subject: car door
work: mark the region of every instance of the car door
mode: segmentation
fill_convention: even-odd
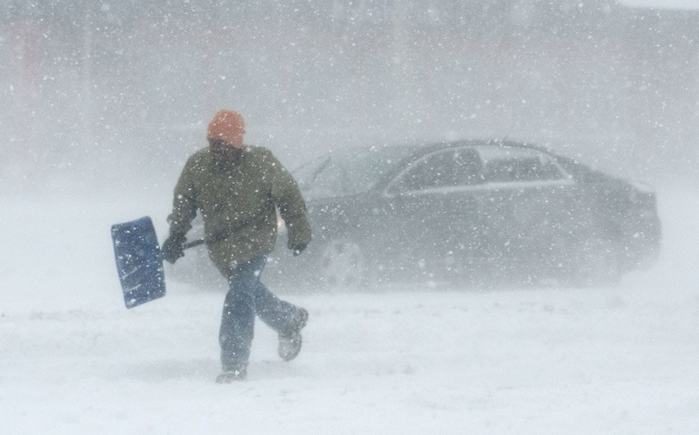
[[[519,271],[534,272],[551,263],[557,241],[566,236],[576,224],[576,219],[584,213],[577,209],[580,205],[576,198],[574,181],[545,153],[534,149],[502,146],[482,149],[480,154],[483,161],[484,191],[480,204],[484,219],[483,253],[486,261],[500,266],[494,269],[506,274]]]
[[[384,208],[389,224],[384,228],[394,242],[386,250],[388,255],[402,259],[401,264],[429,274],[438,274],[458,270],[474,256],[481,227],[479,207],[475,195],[482,186],[481,160],[477,152],[468,146],[438,150],[426,155],[409,165],[388,186],[385,193],[387,201]]]

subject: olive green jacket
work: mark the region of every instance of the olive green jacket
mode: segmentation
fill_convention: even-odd
[[[277,217],[275,206],[279,211],[288,231],[288,248],[311,241],[311,230],[306,215],[306,206],[297,184],[291,175],[267,148],[244,145],[238,163],[225,168],[215,167],[208,147],[198,151],[189,158],[175,187],[172,213],[168,218],[170,225],[170,234],[186,234],[199,209],[203,218],[206,242],[211,259],[224,276],[228,276],[233,263],[239,263],[268,254],[273,250],[277,236]]]

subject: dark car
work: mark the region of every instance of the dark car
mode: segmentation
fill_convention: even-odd
[[[297,169],[294,173],[306,200],[314,237],[304,255],[293,258],[283,249],[285,242],[283,235],[271,259],[265,276],[337,288],[362,286],[376,281],[428,279],[434,281],[457,281],[466,285],[478,286],[489,283],[517,283],[581,285],[607,285],[617,283],[623,273],[651,265],[657,257],[661,236],[655,194],[646,187],[601,173],[570,159],[536,146],[503,141],[463,141],[419,146],[354,147],[331,152]]]

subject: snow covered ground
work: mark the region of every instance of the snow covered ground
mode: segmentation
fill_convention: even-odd
[[[618,288],[473,291],[466,288],[395,288],[348,295],[307,294],[276,290],[311,313],[300,358],[287,364],[276,357],[276,335],[258,323],[248,381],[231,385],[217,385],[213,381],[219,369],[217,335],[223,293],[169,282],[166,298],[127,311],[123,306],[109,235],[109,225],[151,214],[162,239],[170,198],[125,201],[118,198],[97,200],[58,195],[2,196],[0,215],[0,432],[11,434],[147,434],[236,433],[285,434],[450,434],[698,434],[699,422],[699,194],[670,189],[658,191],[665,236],[664,250],[658,265],[648,271],[627,276]]]

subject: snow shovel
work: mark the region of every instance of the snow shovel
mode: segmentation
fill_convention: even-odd
[[[124,300],[127,310],[165,296],[166,291],[164,275],[162,254],[151,218],[147,216],[133,221],[113,225],[111,230],[117,269],[123,293]],[[195,240],[184,245],[185,249],[200,245],[205,240]]]

